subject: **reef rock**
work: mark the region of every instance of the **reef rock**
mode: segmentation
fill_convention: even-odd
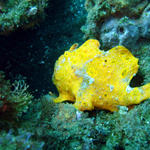
[[[150,20],[149,22],[150,18],[150,4],[149,4],[144,11],[140,19],[137,23],[137,26],[139,23],[140,29],[140,33],[142,38],[150,39]]]
[[[25,29],[33,27],[36,24],[42,20],[44,15],[45,15],[44,10],[47,6],[48,2],[48,0],[11,0],[5,1],[7,0],[2,0],[4,1],[0,1],[0,35],[7,35],[12,32],[16,31],[17,29],[21,28],[21,30],[25,30]]]
[[[148,0],[86,0],[85,5],[85,7],[88,13],[86,23],[82,28],[82,30],[85,34],[85,38],[94,37],[98,36],[97,35],[98,30],[99,26],[102,22],[108,18],[112,17],[122,17],[126,16],[130,17],[135,18],[139,17],[145,8],[148,4],[149,3]]]
[[[135,49],[138,45],[138,41],[140,38],[145,39],[150,39],[150,21],[149,23],[150,17],[150,5],[148,5],[143,12],[143,13],[139,19],[132,19],[126,16],[122,18],[116,18],[112,17],[106,20],[101,26],[99,30],[100,31],[99,36],[99,37],[101,40],[103,48],[110,48],[113,46],[122,45],[126,47],[131,49]]]
[[[131,20],[127,17],[125,17],[121,19],[111,18],[105,22],[102,26],[100,30],[100,38],[104,47],[107,48],[113,47],[118,45],[122,45],[128,48],[135,47],[135,45],[137,41],[138,40],[140,35],[139,34],[139,29],[136,24],[135,20]]]

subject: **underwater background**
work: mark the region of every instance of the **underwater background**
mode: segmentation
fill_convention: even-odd
[[[149,99],[137,105],[131,106],[129,108],[124,106],[119,108],[119,111],[113,112],[105,110],[95,109],[91,111],[78,111],[71,102],[55,103],[52,101],[59,94],[52,80],[52,77],[56,60],[76,42],[80,45],[89,39],[93,38],[99,40],[100,44],[100,49],[106,51],[118,45],[122,45],[129,49],[134,56],[139,59],[139,70],[130,83],[131,87],[141,86],[150,83],[150,1],[148,0],[63,0],[1,0],[0,3],[0,150],[132,150],[146,150],[150,149],[150,103]]]

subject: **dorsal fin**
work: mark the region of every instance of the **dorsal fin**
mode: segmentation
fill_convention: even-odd
[[[69,51],[73,51],[77,48],[79,44],[77,43],[73,44],[70,48]]]

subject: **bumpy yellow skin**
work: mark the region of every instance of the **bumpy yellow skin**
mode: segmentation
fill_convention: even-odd
[[[111,111],[117,111],[119,106],[128,106],[134,104],[138,104],[144,100],[150,98],[150,83],[146,85],[139,87],[131,88],[129,85],[130,81],[137,72],[139,67],[138,63],[138,59],[133,56],[129,50],[122,46],[117,46],[106,52],[99,49],[99,44],[98,40],[91,39],[87,41],[77,49],[77,44],[75,44],[71,47],[69,51],[65,51],[65,53],[59,57],[55,65],[53,77],[53,81],[57,88],[59,92],[59,97],[53,100],[57,103],[65,101],[70,101],[75,102],[74,107],[82,111],[87,110],[93,110],[94,108],[110,110]]]

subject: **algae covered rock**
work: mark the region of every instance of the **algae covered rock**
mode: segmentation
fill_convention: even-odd
[[[94,149],[96,148],[95,141],[105,139],[105,136],[108,134],[104,126],[100,127],[99,131],[98,132],[95,128],[95,125],[94,118],[89,118],[87,113],[84,113],[77,110],[70,104],[66,104],[60,103],[62,104],[56,104],[56,110],[55,110],[51,120],[48,125],[50,126],[46,130],[45,126],[43,131],[45,132],[41,135],[44,135],[45,134],[47,138],[47,149],[79,149],[77,150],[86,149]],[[101,136],[97,137],[96,137],[96,134]]]
[[[112,16],[108,17],[104,20],[99,25],[94,27],[93,30],[94,28],[96,35],[94,36],[101,40],[101,47],[104,49],[109,49],[113,47],[118,45],[122,45],[132,50],[139,49],[139,47],[141,39],[148,40],[150,40],[150,21],[149,23],[150,17],[150,4],[148,4],[147,7],[146,7],[138,18],[132,18],[135,16],[127,17],[129,16],[124,16],[122,17],[118,15],[119,16]]]
[[[148,0],[86,0],[85,5],[86,8],[88,13],[86,23],[82,28],[82,30],[85,34],[85,38],[91,37],[89,38],[96,37],[97,35],[97,31],[100,24],[107,18],[113,16],[119,17],[120,16],[136,17],[140,16],[140,15],[144,9],[148,4]]]
[[[150,82],[150,43],[148,42],[141,42],[140,47],[140,49],[136,51],[135,52],[135,56],[136,54],[139,58],[139,65],[141,66],[139,72],[139,73],[141,76],[143,81],[142,82],[142,83],[146,83]]]
[[[44,16],[44,8],[46,8],[48,0],[4,0],[0,2],[0,35],[6,35],[14,31],[19,28],[21,28],[21,30],[32,27],[33,26],[41,20]]]

